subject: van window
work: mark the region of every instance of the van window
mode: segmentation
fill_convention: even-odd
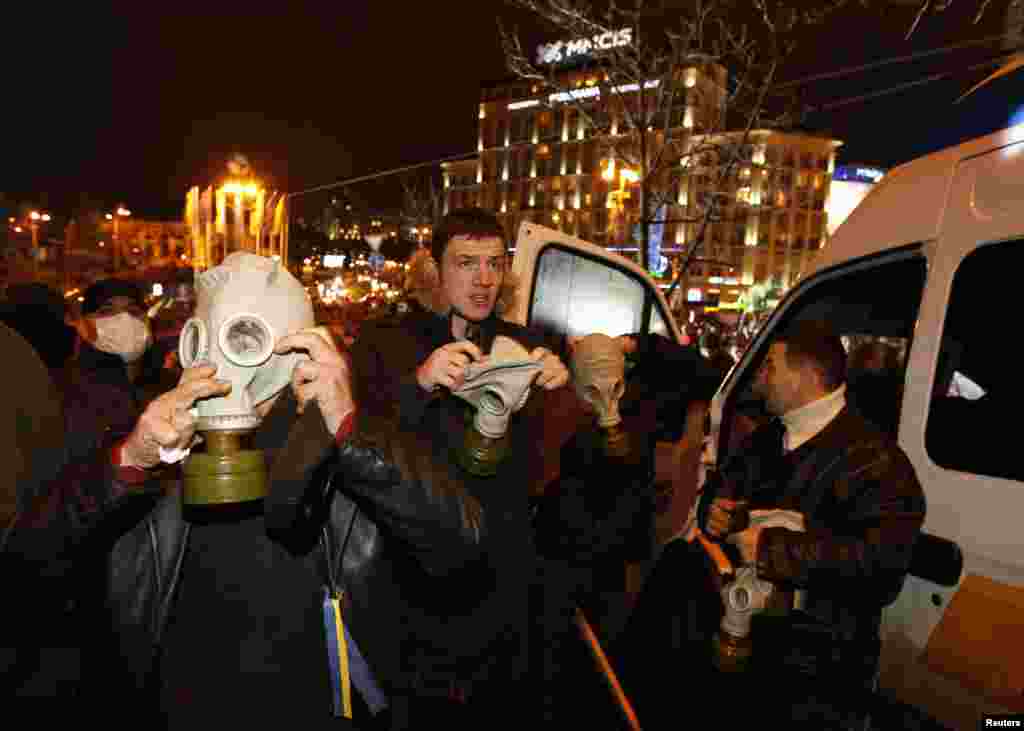
[[[904,387],[906,362],[925,284],[926,261],[915,249],[873,261],[861,262],[805,280],[779,307],[771,325],[771,332],[779,332],[794,322],[805,321],[826,322],[840,336],[848,355],[847,400],[850,406],[893,437],[897,434]],[[751,397],[749,387],[772,341],[768,339],[758,344],[751,367],[744,369],[736,395],[733,418],[726,416],[725,423],[731,425],[723,436],[729,451],[767,416],[761,403]]]
[[[1019,285],[1014,268],[1024,262],[1024,251],[1021,240],[981,246],[964,258],[954,276],[940,343],[925,436],[926,452],[937,465],[951,470],[1019,480],[1024,479],[1024,462],[1017,457],[1019,446],[1014,425],[1019,417],[1022,391],[1018,361],[1013,348],[1008,346],[1016,337],[1013,323],[1019,297]]]
[[[643,320],[646,298],[654,299],[648,291],[649,285],[640,277],[603,260],[590,257],[553,243],[543,249],[538,259],[532,300],[528,318],[529,324],[553,334],[574,336],[601,333],[612,336],[646,331]],[[673,337],[666,321],[667,313],[660,312],[660,304],[655,300],[651,303],[650,330]]]

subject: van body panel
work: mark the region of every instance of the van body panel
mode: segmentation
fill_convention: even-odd
[[[942,226],[948,189],[957,166],[961,161],[996,149],[1014,145],[1024,139],[1024,125],[1018,125],[926,156],[894,168],[881,179],[835,232],[814,262],[812,273],[838,263],[902,245],[936,239]]]

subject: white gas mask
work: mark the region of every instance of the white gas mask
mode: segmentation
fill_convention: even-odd
[[[753,616],[771,609],[782,612],[802,608],[805,600],[805,592],[797,591],[790,600],[780,602],[783,596],[773,583],[758,578],[756,565],[749,564],[740,567],[736,572],[735,579],[722,588],[721,595],[724,607],[724,612],[719,631],[715,638],[713,660],[720,670],[728,672],[744,670],[748,665],[752,650],[750,638]],[[776,509],[750,511],[750,525],[762,528],[783,527],[796,532],[805,531],[803,515],[795,511]]]
[[[458,455],[459,461],[470,473],[480,476],[494,476],[498,465],[507,453],[506,433],[511,416],[526,404],[533,382],[542,369],[521,344],[505,336],[497,336],[494,341],[487,361],[479,364],[474,363],[466,367],[464,384],[451,393],[476,407],[473,424],[467,428],[462,452]]]
[[[217,366],[216,378],[231,381],[232,389],[228,396],[201,400],[197,404],[199,431],[224,430],[250,430],[260,423],[255,407],[278,393],[289,384],[294,367],[309,356],[299,353],[280,355],[273,352],[277,339],[314,326],[313,307],[301,283],[276,261],[245,252],[234,252],[222,264],[200,275],[197,282],[197,304],[194,316],[186,322],[181,333],[179,348],[180,361],[185,368],[207,363]]]
[[[122,312],[114,315],[95,318],[96,339],[93,344],[96,349],[106,353],[117,355],[126,363],[134,363],[141,358],[152,343],[152,334],[148,319],[141,318],[128,312]]]

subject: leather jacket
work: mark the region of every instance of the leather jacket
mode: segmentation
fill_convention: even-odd
[[[907,573],[912,552],[926,513],[925,497],[912,465],[899,446],[846,406],[823,430],[789,455],[791,469],[779,473],[774,467],[778,458],[764,445],[768,428],[757,429],[738,452],[724,460],[720,474],[709,477],[701,497],[698,521],[706,531],[708,510],[714,497],[746,498],[751,509],[779,508],[798,511],[804,516],[806,532],[796,532],[780,527],[764,528],[759,537],[756,563],[759,577],[790,590],[805,590],[804,610],[791,614],[790,628],[802,623],[802,634],[818,636],[810,645],[858,647],[857,655],[867,657],[878,650],[881,610],[896,599]]]
[[[473,560],[484,530],[483,515],[473,498],[458,490],[436,491],[436,483],[398,467],[415,461],[415,447],[388,434],[374,435],[358,430],[340,446],[326,430],[318,410],[310,407],[293,425],[270,473],[271,490],[264,507],[268,535],[296,554],[319,551],[325,585],[344,591],[344,610],[352,632],[385,693],[406,683],[394,631],[382,615],[395,581],[395,555],[409,553],[428,576],[442,576]],[[59,587],[87,557],[107,556],[107,606],[119,648],[120,668],[137,690],[154,689],[160,649],[191,534],[176,484],[131,486],[120,481],[103,448],[89,464],[75,464],[74,478],[58,479],[48,494],[21,517],[6,546],[11,556],[51,579],[50,587]],[[275,408],[296,409],[291,391]]]

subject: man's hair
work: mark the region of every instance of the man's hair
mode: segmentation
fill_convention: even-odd
[[[507,250],[507,238],[505,229],[494,214],[481,208],[466,208],[453,210],[445,216],[435,230],[431,244],[431,256],[440,264],[443,254],[452,238],[462,236],[478,238],[491,237],[496,237],[501,240],[503,248]]]
[[[110,278],[98,281],[87,288],[83,295],[83,301],[81,309],[83,315],[91,314],[99,310],[108,302],[117,297],[125,297],[133,300],[141,307],[145,307],[144,295],[141,288],[133,282],[121,279]]]
[[[786,327],[780,335],[778,341],[786,344],[786,361],[790,367],[801,367],[809,364],[819,372],[824,387],[830,392],[846,382],[846,367],[847,357],[839,336],[823,322],[797,322]]]

